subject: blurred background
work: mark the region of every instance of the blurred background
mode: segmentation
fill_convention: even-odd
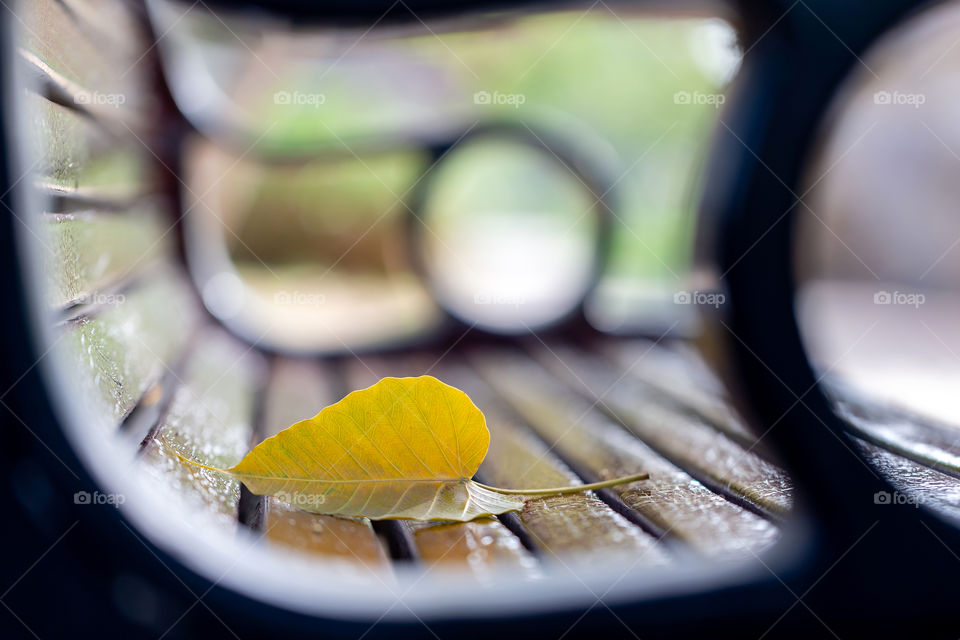
[[[159,1],[151,5],[174,98],[199,131],[187,156],[185,202],[196,239],[191,260],[209,309],[249,337],[288,350],[340,351],[385,345],[434,333],[448,312],[466,324],[498,332],[514,332],[547,326],[581,308],[593,326],[610,332],[645,324],[668,326],[678,314],[673,295],[687,286],[699,176],[707,142],[740,56],[733,29],[718,17],[637,15],[598,7],[589,12],[554,13],[512,20],[417,26],[354,33],[349,30],[298,29],[258,19],[218,17]],[[478,134],[489,123],[513,128],[507,135]],[[603,175],[601,188],[589,183],[589,174]]]

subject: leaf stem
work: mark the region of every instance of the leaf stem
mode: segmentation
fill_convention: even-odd
[[[189,465],[207,470],[229,475],[230,471],[210,466],[197,462],[184,456],[174,449],[169,447],[157,440],[158,444],[166,451],[176,456],[180,461]]]
[[[640,473],[588,484],[542,489],[506,489],[490,486],[479,482],[473,481],[476,485],[488,490],[507,495],[544,496],[570,494],[593,490],[597,490],[648,479],[650,473]],[[176,450],[158,441],[161,448],[174,455],[182,462],[189,465],[218,473],[230,474],[230,471],[206,465],[185,457]]]
[[[602,481],[589,484],[555,488],[539,489],[504,489],[490,486],[474,481],[475,484],[483,488],[503,494],[512,495],[544,496],[577,493],[592,490],[596,490],[643,480],[649,479],[649,473],[639,473],[609,480]]]

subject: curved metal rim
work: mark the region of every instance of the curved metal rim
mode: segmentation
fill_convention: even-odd
[[[490,121],[476,125],[449,141],[431,146],[428,168],[413,190],[407,202],[406,231],[414,269],[435,299],[456,321],[460,327],[467,327],[471,319],[465,318],[447,305],[437,293],[430,267],[427,264],[425,239],[429,232],[424,212],[435,176],[435,170],[460,148],[465,148],[472,143],[485,138],[494,139],[500,138],[510,143],[523,144],[543,154],[550,161],[561,165],[585,185],[595,202],[590,213],[596,219],[597,225],[593,262],[578,303],[567,312],[548,321],[514,331],[490,329],[479,323],[477,327],[492,333],[509,335],[526,333],[530,330],[545,330],[573,321],[584,323],[583,308],[586,300],[599,282],[604,270],[612,239],[613,220],[619,208],[619,200],[616,186],[617,178],[613,158],[596,153],[594,158],[582,152],[587,145],[573,136],[563,134],[554,128],[517,121]]]
[[[855,593],[843,592],[844,607],[878,609],[877,602],[898,601],[902,610],[947,612],[949,603],[929,585],[937,583],[960,536],[955,524],[924,508],[889,509],[873,500],[876,492],[897,490],[872,470],[864,455],[846,443],[847,430],[821,389],[803,345],[795,313],[793,221],[804,171],[833,100],[869,47],[921,9],[907,0],[863,1],[839,7],[826,0],[808,0],[800,6],[782,2],[767,3],[756,25],[760,39],[754,46],[739,108],[721,123],[700,219],[698,249],[702,265],[716,272],[732,303],[712,323],[710,335],[704,340],[706,350],[733,364],[734,398],[773,443],[801,492],[798,497],[822,540],[818,555],[794,585],[812,589],[842,556],[860,568],[844,578],[833,574],[829,581],[859,583]],[[890,548],[911,548],[913,555],[890,556]],[[901,584],[924,593],[902,592]],[[878,557],[885,558],[882,570],[875,566]],[[863,580],[872,565],[874,569],[870,580]],[[847,549],[842,541],[858,541]],[[823,39],[834,39],[832,48]],[[897,612],[883,612],[895,619]]]

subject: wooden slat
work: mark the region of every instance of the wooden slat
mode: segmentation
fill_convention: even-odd
[[[480,582],[490,582],[502,573],[515,577],[519,575],[531,578],[539,576],[537,561],[523,546],[519,538],[496,519],[481,519],[467,523],[420,523],[404,522],[403,526],[412,532],[416,553],[428,568],[439,567],[462,570],[470,573]],[[352,389],[364,388],[373,384],[383,376],[397,375],[399,366],[407,367],[398,362],[396,368],[379,359],[364,358],[351,361],[346,365],[348,386]]]
[[[690,347],[678,345],[665,345],[648,340],[636,339],[604,340],[598,344],[599,350],[622,370],[665,395],[681,405],[695,412],[742,446],[755,448],[760,453],[767,453],[757,441],[757,436],[749,428],[727,400],[723,387],[703,361]]]
[[[955,477],[960,477],[960,431],[956,428],[908,411],[877,402],[838,379],[827,376],[821,382],[833,400],[837,412],[859,436],[886,450]],[[649,341],[629,340],[605,343],[601,349],[607,356],[649,384],[662,386],[665,392],[676,394],[676,398],[694,409],[733,438],[739,429],[753,437],[729,406],[723,386],[698,355],[683,345],[653,346]],[[902,464],[907,476],[920,477],[906,461],[899,461],[876,451],[871,457],[892,473]]]
[[[580,350],[560,345],[549,350],[540,346],[533,350],[541,363],[573,388],[586,395],[601,409],[607,411],[646,443],[712,489],[726,493],[765,513],[781,516],[786,514],[790,507],[791,484],[786,473],[695,416],[664,403],[645,386],[607,362]]]
[[[889,479],[899,491],[899,496],[885,496],[875,495],[874,500],[881,504],[885,501],[907,501],[911,504],[927,507],[953,518],[960,519],[960,479],[940,472],[897,455],[863,440],[855,439],[856,444],[874,467]]]
[[[47,216],[43,226],[50,251],[43,256],[47,260],[45,272],[48,280],[47,301],[51,308],[63,308],[71,305],[95,302],[97,295],[147,270],[164,254],[169,255],[172,249],[172,234],[167,232],[164,219],[153,205],[145,204],[132,210],[121,213],[107,213],[88,211]]]
[[[466,523],[409,522],[404,524],[411,529],[421,562],[427,570],[436,569],[468,570],[482,584],[493,584],[505,578],[515,579],[519,577],[538,578],[541,574],[536,560],[522,545],[519,539],[495,518],[482,518]]]
[[[824,379],[839,413],[864,440],[855,439],[857,445],[874,467],[898,486],[907,499],[955,517],[960,515],[960,431],[906,411],[880,405],[836,380]],[[641,340],[605,342],[602,348],[607,356],[646,382],[658,386],[695,410],[720,428],[739,428],[739,419],[727,403],[722,386],[699,357],[686,347],[670,345],[663,347]],[[726,429],[727,434],[734,438],[735,432]]]
[[[62,328],[64,335],[57,340],[63,356],[72,364],[82,400],[87,403],[103,428],[115,427],[131,410],[142,395],[160,380],[180,355],[197,322],[199,316],[184,277],[175,273],[171,268],[166,268],[148,278],[137,289],[113,296],[113,303],[102,306],[97,315],[83,315],[65,323]]]
[[[491,435],[490,448],[478,474],[486,483],[505,488],[541,488],[581,484],[580,480],[505,404],[479,376],[458,354],[449,355],[434,367],[435,356],[424,354],[363,359],[374,369],[387,375],[404,376],[432,375],[464,391],[484,413]],[[617,513],[590,491],[586,493],[548,497],[527,501],[520,515],[521,522],[537,548],[566,566],[583,565],[614,553],[631,556],[637,567],[662,565],[668,562],[668,555],[656,539]]]
[[[650,480],[617,487],[612,490],[629,506],[672,538],[682,541],[702,554],[713,556],[739,556],[762,551],[776,540],[779,532],[773,524],[714,493],[598,411],[587,400],[576,394],[523,353],[514,350],[475,354],[475,362],[487,381],[512,405],[549,445],[571,463],[586,480],[602,480],[644,471],[650,473]]]
[[[915,461],[956,477],[960,477],[960,430],[927,418],[873,401],[869,397],[835,381],[829,383],[825,381],[837,412],[857,435],[889,450]]]
[[[522,523],[538,548],[546,552],[567,566],[587,564],[614,554],[630,555],[637,567],[663,565],[669,561],[669,556],[658,540],[621,516],[591,492],[542,498],[527,501],[520,515]],[[581,480],[519,419],[473,370],[463,366],[440,364],[432,373],[447,383],[464,390],[484,413],[491,436],[490,450],[480,469],[480,475],[485,483],[505,488],[543,488],[581,484]]]
[[[64,107],[31,93],[24,95],[30,138],[37,162],[35,172],[37,185],[51,194],[89,200],[113,201],[124,203],[143,193],[153,190],[147,168],[154,160],[142,143],[131,135],[118,135],[91,118],[73,109]]]
[[[149,61],[138,60],[150,45],[132,21],[111,24],[111,31],[118,35],[124,30],[127,42],[122,46],[113,46],[114,38],[105,38],[87,19],[83,19],[59,0],[30,0],[15,3],[17,37],[18,45],[33,59],[70,85],[76,85],[77,89],[67,89],[76,96],[80,107],[96,107],[91,110],[109,117],[115,113],[119,119],[125,117],[131,112],[145,107],[151,99],[148,91]],[[103,3],[113,12],[120,15],[129,15],[129,6],[119,0]],[[117,109],[106,101],[121,95],[123,102]]]
[[[180,461],[171,451],[201,463],[221,468],[230,467],[241,459],[248,449],[254,426],[255,400],[264,372],[264,364],[257,355],[218,329],[211,329],[201,337],[186,367],[185,376],[161,422],[144,443],[142,460],[145,468],[157,481],[157,491],[164,491],[179,508],[170,511],[181,516],[185,526],[194,528],[217,527],[230,531],[236,529],[240,492],[239,482],[226,475],[198,468]]]
[[[317,515],[296,508],[274,498],[266,498],[262,525],[268,541],[318,558],[341,560],[357,571],[390,573],[389,557],[368,519]],[[265,397],[262,438],[269,437],[298,421],[311,417],[336,400],[333,390],[330,386],[330,374],[315,364],[287,359],[280,359],[275,362]]]

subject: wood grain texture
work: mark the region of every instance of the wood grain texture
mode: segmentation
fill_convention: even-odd
[[[855,444],[877,470],[889,479],[898,490],[900,495],[874,496],[874,500],[879,503],[905,502],[932,509],[944,515],[960,521],[960,479],[940,472],[897,455],[863,440],[854,439]]]
[[[845,420],[855,434],[897,454],[956,477],[960,477],[960,430],[953,427],[908,411],[885,405],[835,380],[824,380],[825,384],[838,415]]]
[[[124,118],[149,106],[151,97],[148,91],[152,71],[150,61],[142,57],[151,45],[131,13],[131,5],[120,0],[103,0],[99,2],[63,2],[56,0],[30,0],[15,4],[18,46],[69,85],[78,107],[110,117]],[[103,20],[111,19],[111,27],[106,29]],[[100,13],[100,20],[92,20],[94,13]],[[113,105],[118,96],[123,101]]]
[[[88,406],[99,425],[106,430],[114,428],[133,408],[142,395],[160,380],[180,356],[200,317],[185,278],[171,268],[165,268],[138,284],[137,288],[115,296],[98,308],[98,315],[82,315],[64,324],[56,347],[72,369],[80,397]]]
[[[365,360],[378,371],[390,371],[389,375],[416,376],[427,372],[467,393],[484,414],[491,434],[490,448],[478,474],[485,483],[505,488],[543,488],[573,485],[583,483],[515,414],[459,353],[452,354],[434,366],[435,356],[422,353],[408,356],[396,356]],[[636,567],[664,565],[671,559],[658,540],[617,513],[592,492],[528,499],[519,517],[526,531],[538,549],[557,562],[570,567],[585,565],[613,554],[629,556]]]
[[[155,160],[141,142],[125,131],[119,135],[99,122],[73,109],[59,105],[32,93],[26,93],[25,98],[29,139],[36,163],[35,180],[39,187],[55,195],[63,195],[90,200],[125,203],[139,195],[154,190],[149,168]]]
[[[606,339],[598,342],[599,351],[614,363],[618,368],[660,392],[680,405],[691,410],[743,447],[753,447],[760,452],[766,453],[753,433],[727,400],[723,386],[703,361],[688,345],[664,344],[644,339]]]
[[[153,267],[162,256],[172,254],[172,238],[159,211],[148,203],[122,213],[106,213],[90,211],[45,216],[40,233],[48,250],[45,254],[47,283],[46,293],[48,306],[55,309],[78,304],[95,303],[119,285]]]
[[[308,513],[272,497],[267,497],[264,504],[263,529],[269,542],[308,554],[314,558],[338,559],[350,564],[357,570],[390,573],[390,563],[384,548],[367,518],[349,518]],[[294,423],[312,416],[336,400],[331,385],[330,372],[313,363],[281,358],[274,363],[264,402],[263,427],[261,439],[274,435]]]
[[[670,404],[665,404],[643,384],[639,384],[627,373],[583,351],[567,346],[558,345],[550,348],[534,348],[537,359],[552,372],[628,428],[644,442],[714,490],[731,493],[735,499],[746,501],[762,512],[782,516],[790,510],[792,486],[785,472],[739,444],[701,419]]]
[[[538,548],[568,567],[585,565],[615,555],[629,556],[637,568],[662,565],[670,562],[670,556],[658,540],[617,513],[592,492],[532,499],[526,502],[520,518],[525,528]],[[505,488],[542,488],[574,485],[583,483],[543,441],[521,422],[500,397],[481,379],[476,371],[466,366],[442,364],[435,369],[435,374],[445,381],[465,391],[485,414],[491,434],[490,450],[479,472],[486,483]]]
[[[855,439],[857,446],[873,466],[899,488],[904,499],[954,517],[960,514],[960,431],[936,421],[879,403],[828,377],[822,381],[830,392],[841,415],[864,440]],[[726,402],[724,388],[702,361],[686,344],[660,346],[644,340],[604,341],[602,349],[606,356],[649,384],[657,386],[696,411],[732,438],[742,429],[742,437],[753,437]]]
[[[482,584],[495,584],[498,580],[522,578],[535,579],[541,576],[537,561],[522,545],[519,539],[495,518],[481,518],[470,522],[444,523],[404,523],[411,530],[422,563],[427,571],[436,569],[467,570]]]
[[[175,507],[170,513],[179,513],[185,526],[193,528],[215,527],[232,531],[237,525],[240,484],[228,475],[207,470],[182,462],[171,451],[203,464],[225,468],[239,461],[248,449],[254,427],[255,400],[265,372],[265,366],[260,357],[219,329],[209,329],[202,335],[186,367],[182,384],[177,388],[170,405],[157,427],[143,444],[143,468],[156,480],[157,491],[163,491]]]
[[[402,523],[412,534],[417,554],[427,568],[440,567],[468,572],[481,582],[492,582],[500,572],[508,572],[514,576],[536,577],[540,574],[537,561],[523,546],[520,539],[495,518],[483,518],[472,522],[452,523],[426,523],[406,522]],[[380,378],[388,376],[404,377],[423,373],[430,365],[423,366],[415,361],[365,357],[347,362],[345,378],[349,389],[360,389],[376,383]]]
[[[583,479],[600,480],[643,471],[650,472],[650,480],[612,488],[625,503],[661,529],[670,537],[681,541],[702,554],[717,557],[738,557],[760,552],[776,540],[779,531],[773,524],[714,493],[622,428],[524,354],[516,351],[499,351],[475,354],[474,361],[485,378],[539,434],[548,445],[589,476]]]

